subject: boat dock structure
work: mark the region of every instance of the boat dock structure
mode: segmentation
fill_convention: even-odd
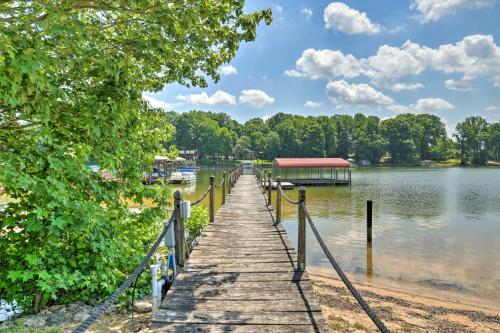
[[[262,177],[262,170],[257,168],[247,169],[237,167],[225,173],[220,183],[216,185],[214,176],[210,176],[207,190],[195,202],[185,201],[179,190],[174,193],[173,212],[165,222],[162,231],[144,258],[116,291],[72,332],[77,333],[85,332],[133,283],[145,269],[151,269],[152,297],[152,318],[148,329],[153,332],[328,332],[329,328],[323,316],[320,300],[314,291],[312,282],[306,270],[306,241],[316,241],[351,294],[381,332],[389,332],[385,326],[348,279],[334,258],[315,225],[306,205],[306,191],[304,187],[299,188],[296,200],[287,196],[283,190],[280,178],[277,179],[274,209],[271,203],[272,186],[270,177],[266,187]],[[191,207],[200,204],[204,199],[208,202],[209,223],[194,243],[187,245],[185,224],[191,216]],[[297,208],[297,241],[292,243],[282,223],[282,207],[285,200]],[[215,190],[221,191],[221,207],[215,212]],[[309,231],[312,235],[306,236]]]
[[[290,183],[299,186],[311,186],[334,185],[351,185],[351,163],[344,159],[340,158],[277,158],[273,160],[272,171],[272,175],[275,179],[279,177],[283,183]]]
[[[152,327],[153,332],[177,331],[186,332],[203,332],[207,331],[226,332],[317,332],[328,331],[321,310],[319,301],[314,294],[311,282],[306,271],[298,268],[297,261],[298,254],[281,224],[276,224],[266,205],[265,198],[253,175],[243,175],[239,179],[225,203],[217,212],[213,222],[204,231],[199,242],[194,248],[184,266],[183,273],[179,274],[165,296],[153,318]]]

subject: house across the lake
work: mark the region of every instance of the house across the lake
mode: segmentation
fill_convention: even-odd
[[[297,185],[351,185],[351,165],[347,160],[340,158],[276,158],[273,162],[273,170],[272,174],[274,178],[280,177],[283,182],[288,182]]]

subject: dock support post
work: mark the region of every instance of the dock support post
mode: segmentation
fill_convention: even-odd
[[[174,192],[175,221],[174,228],[175,240],[176,238],[175,245],[175,252],[177,265],[183,268],[185,261],[186,256],[185,245],[185,233],[184,220],[181,216],[181,211],[182,193],[178,190]]]
[[[306,192],[304,187],[299,188],[298,202],[299,200],[298,213],[298,270],[303,271],[305,270],[306,256],[306,220],[304,209],[302,203],[305,204],[306,202]]]
[[[271,172],[268,172],[268,186],[267,191],[268,203],[267,201],[268,206],[271,206],[272,196],[272,187]]]
[[[231,192],[233,185],[233,174],[232,170],[229,174],[228,189],[228,194],[231,194]]]
[[[369,282],[372,282],[373,276],[373,263],[372,248],[372,244],[373,243],[369,242],[367,244],[367,277]]]
[[[210,177],[209,205],[209,207],[210,223],[214,222],[214,211],[215,183],[215,178],[212,174]]]
[[[349,186],[351,186],[352,182],[351,174],[351,170],[349,169],[348,173],[349,181]]]
[[[225,203],[226,189],[226,184],[227,172],[224,171],[223,174],[223,180],[221,188],[222,190],[222,205],[226,204]]]
[[[367,242],[371,243],[372,241],[372,210],[373,204],[372,200],[368,200],[367,203]]]
[[[278,176],[277,179],[277,183],[276,194],[277,192],[276,201],[276,217],[275,224],[277,224],[281,223],[281,192],[280,188],[281,184],[281,177]]]

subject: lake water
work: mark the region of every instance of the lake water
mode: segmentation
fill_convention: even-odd
[[[360,275],[376,282],[377,278],[381,278],[470,293],[500,300],[500,169],[474,168],[376,168],[359,168],[353,170],[353,187],[306,187],[308,210],[331,251],[345,271]],[[312,232],[308,232],[307,243],[307,264],[331,267],[314,239]],[[296,207],[286,204],[284,208],[284,223],[292,241],[296,244]],[[371,249],[366,246],[366,200],[373,200],[373,244]],[[292,197],[297,197],[296,190],[287,192]]]
[[[355,168],[352,174],[353,183],[351,187],[344,186],[306,187],[308,209],[332,253],[345,271],[376,283],[378,279],[382,279],[452,290],[500,300],[500,168]],[[220,170],[200,170],[198,174],[197,183],[184,187],[186,198],[192,200],[201,195],[208,185],[208,175],[215,174],[219,183],[222,174]],[[315,240],[312,232],[308,231],[307,240],[307,265],[331,267]],[[284,225],[292,242],[296,245],[297,235],[297,207],[284,202],[282,207]],[[371,249],[366,246],[366,200],[373,200],[373,240]],[[291,198],[297,198],[297,189],[286,191]],[[220,202],[220,190],[217,190],[217,206]]]
[[[500,168],[355,168],[352,174],[353,186],[306,187],[307,206],[322,236],[341,267],[347,272],[375,283],[383,279],[397,282],[401,284],[410,283],[467,293],[496,300],[500,305]],[[222,169],[203,169],[198,172],[196,183],[189,185],[173,185],[172,190],[181,189],[186,200],[195,200],[205,191],[209,183],[209,176],[214,173],[217,185],[222,178]],[[331,267],[309,229],[307,237],[307,265]],[[296,245],[297,237],[297,207],[284,202],[283,207],[283,220],[291,241]],[[373,200],[373,244],[371,250],[366,243],[366,200]],[[219,188],[216,192],[216,209],[220,206],[221,193]],[[287,191],[288,197],[297,198],[297,189]],[[201,203],[208,207],[208,197]]]

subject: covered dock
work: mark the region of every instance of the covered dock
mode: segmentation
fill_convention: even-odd
[[[351,165],[347,160],[340,158],[276,158],[273,162],[273,170],[272,174],[274,178],[280,177],[283,182],[288,182],[297,185],[351,185]]]
[[[167,181],[168,177],[172,172],[176,171],[178,167],[182,166],[186,159],[181,157],[179,157],[172,159],[166,156],[155,156],[154,162],[152,168],[152,172],[146,172],[143,178],[143,182],[146,184],[152,184],[162,179],[165,183]]]

